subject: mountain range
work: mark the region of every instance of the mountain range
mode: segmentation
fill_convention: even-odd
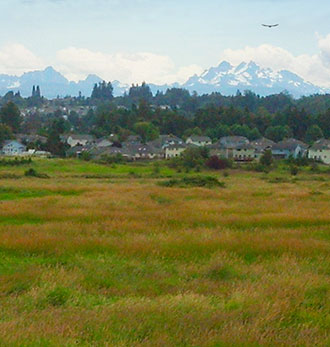
[[[295,97],[300,97],[304,95],[319,94],[325,93],[330,91],[306,81],[298,75],[286,70],[276,72],[269,68],[262,68],[253,62],[247,63],[243,62],[236,67],[225,61],[216,66],[205,71],[200,75],[195,75],[191,77],[183,84],[176,83],[169,85],[159,85],[149,84],[152,92],[163,91],[171,87],[184,88],[192,92],[196,91],[199,94],[209,94],[213,92],[219,92],[225,95],[235,95],[238,90],[243,91],[250,90],[262,96],[279,93],[284,91],[288,92]],[[0,95],[4,95],[9,91],[20,92],[22,96],[26,97],[31,95],[33,85],[39,85],[43,96],[50,98],[62,97],[67,95],[78,96],[80,91],[83,96],[90,96],[94,84],[103,80],[95,75],[90,75],[84,80],[77,82],[70,81],[52,67],[49,67],[44,70],[24,73],[21,77],[1,74],[0,77]],[[129,85],[120,83],[119,81],[112,81],[115,96],[123,95],[125,91],[129,90]]]

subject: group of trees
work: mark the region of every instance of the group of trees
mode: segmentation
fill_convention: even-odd
[[[111,83],[101,82],[94,86],[91,97],[87,99],[82,97],[70,99],[70,105],[84,104],[95,105],[83,117],[72,110],[65,120],[60,110],[47,115],[36,112],[28,114],[22,119],[18,106],[22,108],[27,99],[29,103],[33,101],[49,102],[41,97],[40,87],[34,87],[30,98],[24,99],[17,93],[9,93],[0,100],[1,107],[0,114],[0,141],[9,138],[19,131],[27,133],[33,133],[37,132],[48,137],[47,150],[60,154],[65,150],[60,144],[59,138],[62,133],[73,131],[77,133],[89,133],[99,137],[106,136],[112,133],[118,134],[121,141],[131,134],[139,134],[145,142],[157,138],[159,134],[172,134],[183,138],[193,135],[206,135],[215,140],[223,136],[235,135],[244,136],[252,140],[264,136],[276,142],[288,137],[294,137],[300,140],[310,143],[322,137],[330,138],[330,95],[316,95],[295,100],[285,93],[262,97],[251,92],[239,93],[234,96],[224,96],[219,93],[199,96],[195,94],[190,94],[187,90],[176,88],[169,89],[165,92],[157,92],[154,97],[148,84],[132,85],[128,93],[120,97],[113,97],[113,87]],[[68,99],[49,101],[64,102]]]

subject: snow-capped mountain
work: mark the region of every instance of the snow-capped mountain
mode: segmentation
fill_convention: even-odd
[[[187,83],[181,84],[175,83],[171,85],[159,85],[149,84],[151,91],[155,94],[158,90],[164,92],[169,88],[184,88],[192,92],[195,91],[199,94],[208,94],[214,92],[219,92],[225,95],[235,95],[238,90],[242,91],[249,90],[263,96],[287,91],[295,97],[328,92],[322,88],[305,81],[297,75],[287,70],[276,72],[268,68],[262,68],[253,62],[247,63],[244,62],[236,66],[224,61],[216,67],[213,67],[207,70],[199,76],[195,75],[188,79]],[[90,96],[95,83],[102,81],[101,78],[95,75],[90,75],[84,80],[77,82],[70,81],[50,66],[44,70],[25,73],[21,76],[0,75],[0,95],[4,95],[9,91],[20,92],[22,96],[26,97],[31,95],[33,85],[39,85],[43,96],[50,98],[62,97],[67,95],[78,96],[80,91],[85,96]],[[118,96],[122,95],[129,90],[130,86],[113,80],[114,95]]]
[[[216,66],[205,71],[199,76],[195,75],[188,80],[182,87],[192,91],[196,91],[199,93],[205,93],[220,92],[225,95],[232,95],[239,91],[250,90],[263,96],[282,92],[285,90],[296,97],[318,93],[323,93],[326,91],[321,88],[303,80],[301,77],[287,70],[276,72],[269,68],[262,68],[252,61],[248,63],[243,62],[236,67],[225,61]]]

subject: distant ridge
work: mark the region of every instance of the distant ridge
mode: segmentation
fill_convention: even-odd
[[[279,93],[284,91],[288,92],[295,97],[314,94],[322,94],[328,91],[306,81],[297,75],[287,70],[276,72],[269,68],[262,68],[252,61],[248,63],[244,62],[236,66],[234,66],[224,60],[217,66],[204,71],[201,75],[195,75],[191,77],[183,84],[176,83],[169,85],[159,85],[149,84],[153,93],[174,87],[179,88],[185,88],[191,92],[195,91],[199,94],[208,94],[214,92],[219,92],[225,95],[235,95],[238,90],[242,91],[250,90],[262,96]],[[20,92],[22,96],[26,97],[31,95],[33,85],[39,85],[43,96],[50,98],[63,97],[69,95],[74,96],[78,96],[80,91],[85,96],[90,96],[93,87],[95,83],[99,83],[103,79],[96,75],[91,74],[84,80],[77,82],[70,81],[52,67],[47,67],[45,70],[28,72],[19,77],[4,74],[0,75],[0,95],[4,95],[9,91]],[[129,90],[129,85],[120,83],[119,81],[112,81],[115,96],[120,96]]]

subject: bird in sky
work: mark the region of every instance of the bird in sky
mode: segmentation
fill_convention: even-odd
[[[266,27],[271,28],[279,26],[279,24],[267,25],[269,24],[262,24],[262,26]]]

